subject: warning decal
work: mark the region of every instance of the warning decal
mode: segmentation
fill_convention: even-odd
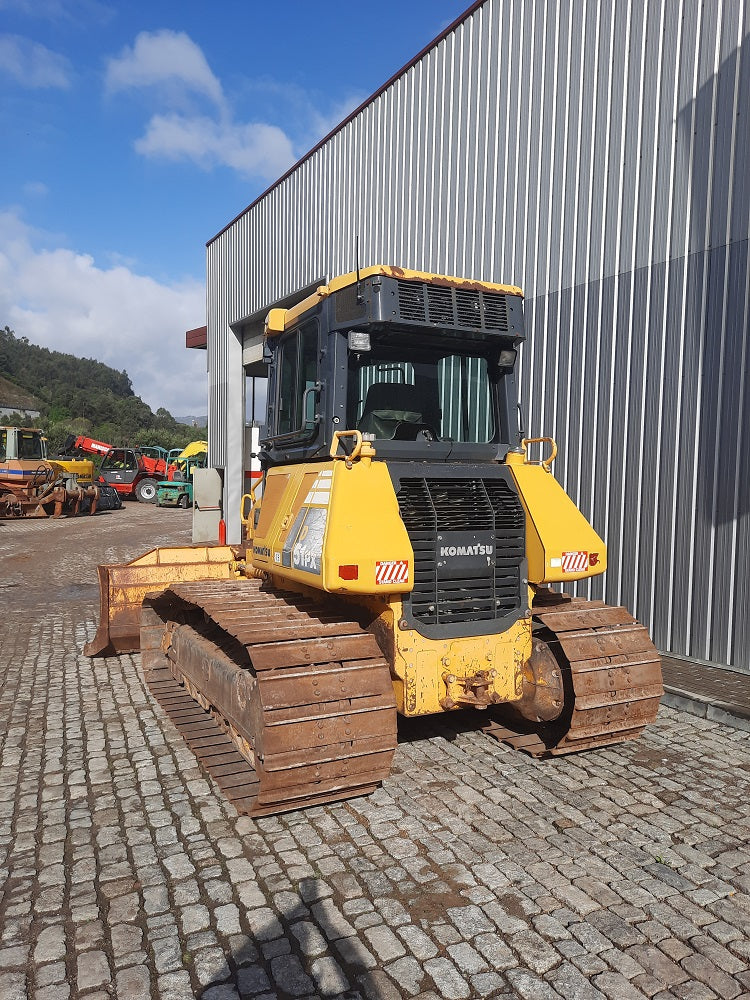
[[[588,552],[582,551],[574,551],[570,552],[563,552],[561,564],[563,572],[568,573],[575,573],[582,572],[588,569],[589,563],[589,559]]]
[[[375,568],[375,582],[379,585],[383,585],[408,582],[409,578],[408,561],[404,560],[396,561],[377,561]]]

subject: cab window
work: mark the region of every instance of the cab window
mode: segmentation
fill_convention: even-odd
[[[30,460],[39,460],[43,459],[43,449],[41,437],[39,433],[19,431],[18,434],[19,448],[18,446],[19,458]]]
[[[318,336],[317,323],[312,321],[285,337],[277,349],[277,387],[275,436],[298,434],[304,436],[314,429],[316,395],[314,388],[318,380]]]
[[[105,457],[101,467],[102,471],[126,471],[131,472],[137,470],[137,464],[134,453],[131,451],[120,449],[114,449]]]

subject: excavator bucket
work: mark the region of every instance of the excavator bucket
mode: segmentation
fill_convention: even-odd
[[[100,622],[96,635],[84,648],[85,655],[95,657],[138,651],[140,647],[140,623],[142,602],[147,593],[160,592],[173,584],[201,580],[231,579],[237,576],[236,563],[241,554],[228,545],[198,545],[192,546],[154,548],[127,564],[102,565],[98,567],[100,591]]]

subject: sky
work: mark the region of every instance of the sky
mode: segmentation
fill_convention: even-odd
[[[135,390],[154,410],[163,405],[175,416],[206,414],[205,352],[185,349],[185,331],[205,324],[205,244],[334,127],[467,9],[470,0],[383,0],[373,5],[332,0],[319,4],[303,0],[215,0],[211,4],[194,0],[0,0],[0,127],[4,148],[0,170],[0,323],[35,344],[99,360],[129,373]]]

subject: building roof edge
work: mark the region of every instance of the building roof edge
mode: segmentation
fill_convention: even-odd
[[[280,177],[275,181],[206,243],[207,248],[212,244],[294,173],[308,160],[398,80],[412,68],[433,49],[465,21],[479,8],[485,4],[488,0],[475,0],[468,8],[414,57],[391,77],[377,90],[337,125]]]

